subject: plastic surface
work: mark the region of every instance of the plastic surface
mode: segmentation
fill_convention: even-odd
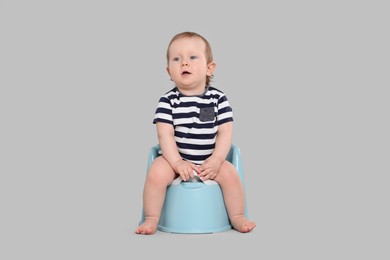
[[[172,185],[168,187],[164,204],[159,223],[158,230],[166,232],[177,233],[210,233],[226,231],[232,228],[228,217],[223,198],[221,189],[219,185],[206,185],[201,182],[183,182],[177,185]],[[236,168],[238,172],[245,191],[245,187],[240,149],[233,144],[226,159],[232,163]],[[147,168],[148,170],[153,160],[159,156],[160,147],[157,145],[150,149]],[[245,203],[245,215],[248,217],[246,202]],[[142,210],[141,224],[144,220],[144,214]]]

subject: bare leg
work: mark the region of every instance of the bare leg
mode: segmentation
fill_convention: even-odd
[[[171,184],[176,175],[168,162],[161,156],[154,160],[149,170],[145,181],[143,197],[143,207],[145,215],[145,220],[135,231],[136,234],[152,234],[156,232],[157,227],[159,220],[165,197],[167,187]]]
[[[222,164],[217,176],[214,180],[218,182],[221,187],[223,194],[225,203],[231,224],[232,224],[233,228],[240,232],[250,232],[257,225],[252,221],[248,220],[245,216],[245,196],[244,189],[241,182],[240,178],[234,166],[230,162],[226,161]]]

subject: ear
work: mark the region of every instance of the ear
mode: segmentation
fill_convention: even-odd
[[[166,67],[166,70],[170,77],[170,72],[169,67]]]
[[[216,67],[216,63],[213,61],[214,62],[210,62],[207,66],[208,70],[207,68],[207,76],[212,76]]]

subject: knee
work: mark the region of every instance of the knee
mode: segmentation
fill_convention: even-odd
[[[168,176],[166,176],[163,172],[157,171],[149,171],[147,175],[146,182],[153,185],[163,185],[167,186],[170,184],[170,180],[169,180]]]
[[[164,185],[168,186],[173,180],[174,174],[170,172],[170,170],[163,166],[166,166],[160,164],[162,163],[157,160],[156,161],[150,168],[147,174],[146,181],[148,183],[156,185]]]
[[[215,180],[221,184],[227,183],[225,184],[232,183],[236,183],[241,181],[238,173],[235,167],[231,164],[227,162],[226,162],[221,166],[220,171]]]
[[[155,183],[161,183],[162,179],[161,175],[157,172],[152,170],[149,170],[149,171],[147,175],[146,181],[148,182]]]

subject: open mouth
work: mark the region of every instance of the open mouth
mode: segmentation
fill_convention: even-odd
[[[187,71],[183,71],[182,74],[183,75],[190,75],[191,73]]]

